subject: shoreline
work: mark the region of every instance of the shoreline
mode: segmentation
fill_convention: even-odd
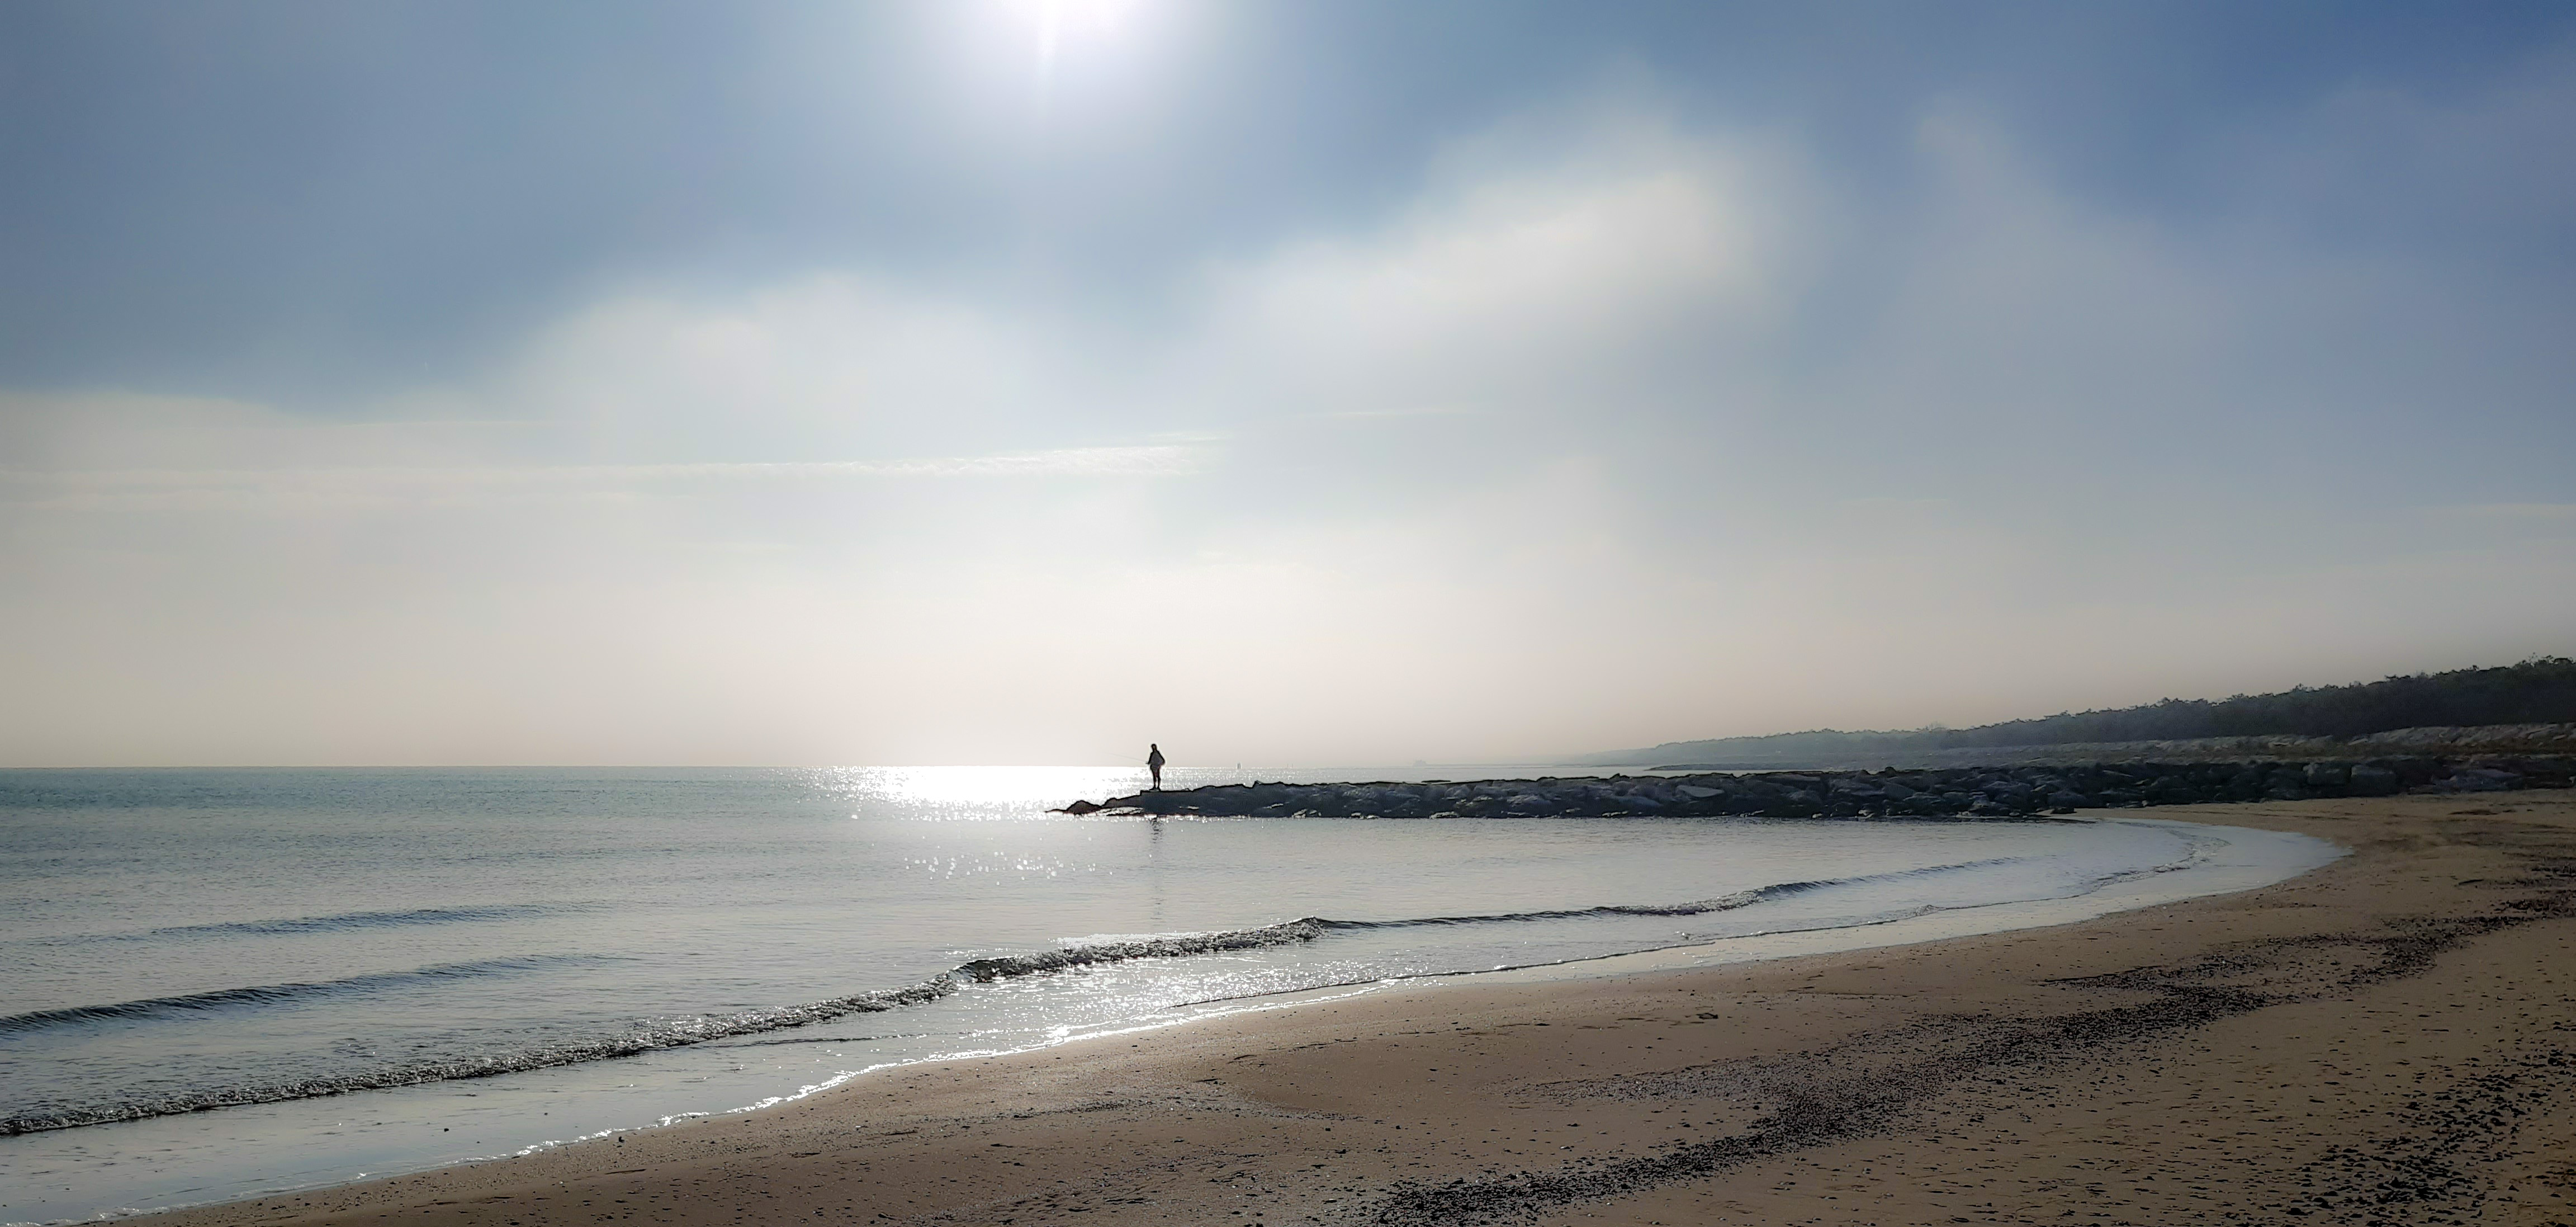
[[[2258,1222],[2293,1216],[2409,1222],[2467,1210],[2490,1222],[2567,1223],[2576,1209],[2575,1125],[2576,1039],[2553,1027],[2576,1015],[2576,796],[2531,793],[2166,808],[2157,816],[2318,835],[2352,847],[2353,856],[2279,884],[2039,928],[1762,961],[1508,983],[1484,979],[1376,990],[1011,1055],[890,1068],[776,1107],[402,1177],[147,1216],[158,1223],[588,1223],[641,1214],[660,1222],[810,1219],[862,1222],[1492,1222],[2043,1221],[2071,1210],[2099,1221],[2157,1222],[2204,1212]]]
[[[1125,1008],[1049,1010],[1037,995],[1091,978],[1043,976],[1016,989],[978,985],[968,997],[1024,999],[1020,1005],[969,1007],[962,1018],[942,1000],[851,1028],[807,1027],[788,1038],[653,1050],[631,1060],[580,1060],[520,1076],[431,1082],[390,1092],[309,1095],[222,1109],[216,1116],[177,1111],[106,1127],[27,1131],[0,1164],[12,1223],[53,1223],[207,1206],[485,1162],[669,1124],[763,1109],[904,1065],[1045,1049],[1097,1032],[1138,1030],[1286,999],[1229,964],[1240,947],[1255,964],[1339,929],[1383,926],[1310,917],[1244,931],[1074,940],[1063,957],[1005,955],[957,964],[956,975],[1067,964],[1214,952],[1215,964],[1165,991],[1141,982],[1125,984]],[[1601,907],[1566,916],[1635,911],[1649,920],[1614,949],[1496,948],[1488,958],[1400,957],[1394,966],[1347,965],[1344,976],[1296,976],[1333,996],[1440,980],[1615,975],[1669,957],[1769,958],[1794,948],[1878,946],[1936,935],[2052,923],[2140,902],[2129,889],[2141,883],[2179,897],[2243,885],[2205,882],[2216,850],[2232,853],[2263,834],[2120,815],[1995,824],[1907,824],[1886,834],[1905,848],[1935,833],[1987,848],[1987,852],[1896,856],[1889,872],[1879,839],[1846,824],[1785,823],[1838,835],[1845,854],[1797,869],[1742,875],[1701,901],[1656,907]],[[2090,867],[2071,873],[2046,856],[2029,872],[1959,889],[1939,884],[1954,871],[1999,864],[1997,847],[2022,848],[2020,829]],[[1764,845],[1777,823],[1757,820],[1717,837],[1703,822],[1684,823],[1686,861],[1744,837]],[[1553,822],[1518,836],[1510,826],[1462,825],[1513,845],[1565,837]],[[1668,874],[1643,895],[1687,899],[1707,880],[1704,869],[1685,869],[1679,890]],[[1895,890],[1862,907],[1805,904],[1853,887]],[[1709,916],[1694,939],[1664,929],[1666,916]],[[1577,897],[1619,899],[1637,893],[1601,880]],[[1481,915],[1474,907],[1413,909],[1435,917]],[[2306,868],[2294,862],[2264,867],[2267,881]],[[2079,848],[2128,848],[2099,863]],[[960,1030],[980,1018],[1005,1027]]]
[[[2080,894],[1931,909],[1918,914],[1857,923],[1779,930],[1557,961],[1483,969],[1424,973],[1394,979],[1357,981],[1172,1005],[1173,1010],[1265,999],[1384,990],[1446,982],[1526,984],[1598,979],[1685,967],[1703,968],[1895,947],[2075,923],[2122,912],[2255,890],[2304,875],[2349,855],[2349,849],[2316,840],[2311,846],[2263,848],[2220,861],[2149,871],[2134,878],[2162,889],[2116,890],[2107,882]],[[2094,819],[2156,827],[2185,827],[2237,836],[2283,835],[2255,828],[2131,817]]]

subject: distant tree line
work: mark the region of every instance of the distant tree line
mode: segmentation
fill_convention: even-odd
[[[2576,723],[2576,659],[2537,657],[2513,665],[2391,677],[2378,681],[2209,700],[2168,699],[2129,708],[2068,713],[1960,729],[1871,732],[1815,731],[1664,744],[1651,750],[1591,756],[1593,762],[1707,763],[1936,750],[2271,735],[2353,737],[2411,727]]]
[[[2375,682],[2319,687],[2300,686],[2285,692],[2210,700],[2167,699],[2148,705],[2005,722],[1966,729],[1917,733],[1923,745],[1947,748],[2154,740],[2263,735],[2355,736],[2413,727],[2576,722],[2576,659],[2542,657],[2507,666],[2391,677]]]

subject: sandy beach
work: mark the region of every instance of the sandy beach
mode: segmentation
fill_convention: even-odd
[[[888,1070],[784,1106],[439,1172],[152,1217],[152,1224],[942,1223],[1838,1224],[2243,1222],[2576,1224],[2576,794],[2523,793],[2162,808],[2155,816],[2317,834],[2354,851],[2325,869],[2271,887],[2031,930],[1777,961],[1540,984],[1455,979],[992,1058]]]

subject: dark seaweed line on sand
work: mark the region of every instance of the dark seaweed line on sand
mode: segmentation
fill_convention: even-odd
[[[2370,949],[2378,961],[2343,977],[2342,988],[2422,973],[2443,952],[2479,935],[2545,918],[2576,916],[2576,894],[2563,886],[2544,895],[2505,902],[2506,915],[2392,921],[2385,933],[2329,935],[2253,943],[2178,968],[2144,969],[2066,982],[2156,992],[2156,999],[2036,1020],[1999,1020],[1978,1016],[1952,1016],[1877,1041],[1896,1048],[1946,1030],[1960,1037],[1933,1059],[1858,1069],[1834,1069],[1831,1052],[1763,1088],[1779,1107],[1740,1133],[1643,1155],[1497,1178],[1395,1183],[1377,1202],[1345,1211],[1336,1221],[1411,1227],[1457,1227],[1533,1220],[1553,1209],[1719,1174],[1748,1163],[1888,1131],[1909,1111],[1973,1077],[2002,1067],[2039,1065],[2074,1059],[2113,1044],[2155,1038],[2318,994],[2269,992],[2200,982],[2241,973],[2268,954],[2321,945]],[[2381,1197],[2424,1200],[2466,1183],[2457,1173],[2410,1169],[2389,1179]],[[2560,882],[2576,876],[2576,863],[2551,866]]]
[[[1780,1108],[1738,1134],[1640,1156],[1522,1176],[1431,1185],[1398,1184],[1373,1209],[1365,1221],[1414,1227],[1494,1222],[1533,1217],[1548,1209],[1717,1174],[1739,1165],[1886,1130],[1908,1109],[1937,1095],[1971,1072],[1995,1065],[2046,1059],[2101,1044],[2194,1027],[2273,1004],[2271,997],[2242,990],[2179,988],[2152,1002],[2084,1012],[2040,1024],[2002,1030],[1967,1054],[1913,1066],[1848,1077],[1820,1076],[1779,1086]]]

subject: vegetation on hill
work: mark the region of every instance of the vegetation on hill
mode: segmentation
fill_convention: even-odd
[[[1755,762],[1806,757],[1891,754],[1934,750],[2273,735],[2354,737],[2404,728],[2576,722],[2576,659],[2539,656],[2514,665],[2392,677],[2379,681],[2210,700],[2166,699],[2146,705],[2010,721],[1963,729],[1863,732],[1829,730],[1671,743],[1644,750],[1589,756],[1585,761],[1599,763]]]

